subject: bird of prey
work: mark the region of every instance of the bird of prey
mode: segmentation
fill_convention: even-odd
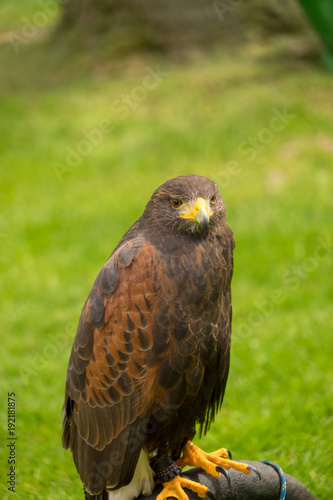
[[[86,499],[104,500],[133,500],[141,494],[150,494],[155,483],[164,483],[157,500],[173,497],[182,500],[188,498],[183,488],[193,489],[203,499],[208,488],[179,475],[184,465],[196,465],[217,478],[231,467],[248,474],[252,466],[230,460],[224,447],[213,453],[205,453],[192,443],[197,425],[201,433],[206,433],[221,405],[228,376],[232,309],[230,288],[233,270],[234,235],[227,224],[225,204],[217,186],[213,181],[203,176],[187,175],[168,180],[154,192],[142,215],[125,234],[98,275],[81,314],[69,361],[63,410],[63,447],[71,449],[74,461],[84,486]]]

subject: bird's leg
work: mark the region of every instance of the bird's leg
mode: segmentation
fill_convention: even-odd
[[[253,470],[260,477],[260,473],[253,467],[247,464],[230,460],[228,450],[223,448],[211,453],[206,453],[195,445],[190,441],[188,441],[182,450],[182,454],[181,458],[177,460],[176,464],[182,468],[187,465],[200,467],[209,474],[216,478],[220,477],[221,472],[227,479],[230,483],[229,475],[227,471],[228,469],[233,468],[246,474],[249,474]]]
[[[167,456],[159,457],[159,458],[155,457],[150,460],[150,465],[154,472],[155,483],[164,483],[173,479],[181,473],[181,467],[176,464],[171,458]]]
[[[182,468],[186,466],[195,466],[200,467],[215,478],[219,478],[222,473],[227,479],[230,485],[230,478],[227,469],[233,468],[248,475],[252,470],[260,477],[259,471],[255,468],[247,464],[230,460],[228,450],[223,448],[211,453],[206,453],[200,449],[189,440],[182,449],[182,456],[174,463],[170,457],[159,459],[153,467],[157,478],[157,482],[163,482],[163,489],[155,500],[165,500],[169,498],[175,498],[178,500],[188,500],[188,497],[183,488],[187,488],[197,493],[200,498],[205,498],[208,492],[208,488],[201,484],[179,476]]]
[[[180,477],[181,467],[177,465],[170,457],[164,457],[157,459],[151,459],[150,464],[154,471],[156,483],[163,483],[163,489],[156,499],[157,500],[165,500],[171,497],[180,500],[188,500],[188,497],[183,488],[187,488],[197,493],[200,498],[205,498],[208,490],[207,487],[183,477]]]

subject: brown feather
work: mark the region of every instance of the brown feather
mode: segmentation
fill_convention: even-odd
[[[155,191],[143,215],[126,234],[98,275],[81,315],[69,362],[63,416],[63,446],[71,448],[76,466],[87,491],[92,494],[119,488],[131,480],[142,447],[160,454],[177,455],[184,440],[193,438],[196,423],[206,432],[222,402],[229,368],[231,320],[231,303],[230,286],[233,266],[232,253],[234,246],[232,233],[226,223],[224,202],[219,194],[208,235],[190,230],[187,221],[179,218],[170,205],[170,196],[192,200],[199,196],[209,199],[218,191],[216,185],[208,179],[198,176],[185,176],[169,181]]]

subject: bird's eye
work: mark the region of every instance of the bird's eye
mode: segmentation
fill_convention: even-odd
[[[180,199],[170,199],[171,206],[175,209],[181,208],[180,207],[183,205],[183,201]]]
[[[216,203],[217,197],[216,193],[211,199],[210,202],[212,205]]]

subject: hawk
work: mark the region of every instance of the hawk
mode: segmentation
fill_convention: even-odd
[[[197,465],[217,478],[232,467],[249,474],[252,466],[230,460],[224,448],[208,455],[192,443],[197,425],[201,433],[206,433],[222,403],[228,375],[232,310],[230,289],[233,270],[234,235],[227,224],[225,205],[216,183],[204,176],[187,175],[168,180],[154,192],[142,215],[125,234],[98,275],[81,314],[69,361],[63,410],[63,447],[71,449],[75,464],[84,486],[86,499],[131,500],[142,494],[150,494],[156,482],[164,483],[157,500],[169,498],[188,499],[183,487],[190,488],[204,499],[208,488],[179,475],[184,465]]]

